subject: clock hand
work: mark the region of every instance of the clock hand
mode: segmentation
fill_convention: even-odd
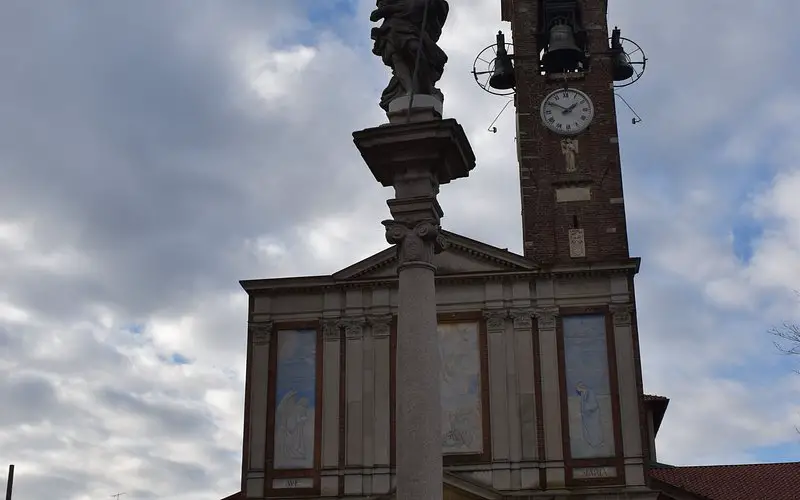
[[[559,108],[563,110],[564,110],[568,109],[558,104],[553,103],[551,102],[546,103],[550,106],[554,106]]]
[[[566,108],[562,108],[564,109],[563,114],[566,114],[570,112],[576,107],[578,103],[576,102],[577,103],[573,103],[570,107]]]

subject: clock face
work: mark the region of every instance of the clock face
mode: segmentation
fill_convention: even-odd
[[[594,117],[595,110],[592,102],[588,95],[578,89],[568,88],[554,91],[547,95],[541,105],[541,117],[545,126],[556,133],[564,135],[575,135],[584,131],[590,124]]]

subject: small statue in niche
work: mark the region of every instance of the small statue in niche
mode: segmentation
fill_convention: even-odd
[[[374,22],[383,20],[382,26],[371,29],[371,37],[374,41],[373,53],[382,58],[384,64],[392,68],[393,75],[381,98],[380,107],[388,111],[389,102],[395,99],[412,93],[432,95],[442,102],[444,95],[435,86],[442,76],[448,57],[437,44],[449,12],[449,6],[447,0],[377,0],[377,7],[371,14],[370,19]],[[414,82],[415,69],[418,74]],[[417,57],[421,47],[421,54]]]
[[[565,157],[566,172],[577,172],[576,159],[578,149],[578,142],[576,139],[566,138],[561,141],[562,154],[563,153]]]

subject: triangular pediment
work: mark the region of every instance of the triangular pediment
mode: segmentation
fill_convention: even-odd
[[[531,261],[520,255],[453,233],[444,231],[443,233],[447,241],[447,248],[433,258],[439,276],[502,272],[522,272],[536,270],[536,265]],[[390,247],[382,251],[337,272],[332,277],[337,280],[364,280],[397,277],[397,256],[395,247]]]

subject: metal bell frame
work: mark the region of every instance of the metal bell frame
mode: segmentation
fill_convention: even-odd
[[[634,71],[634,75],[621,83],[614,82],[614,88],[621,88],[626,87],[635,83],[643,76],[646,68],[647,58],[645,53],[641,47],[635,42],[629,39],[622,37],[619,38],[623,54],[627,56]],[[641,57],[632,57],[636,53],[641,54]],[[609,37],[609,47],[611,44],[613,37]],[[632,46],[630,50],[626,50],[626,43],[629,47]],[[641,67],[641,71],[637,71],[637,67]],[[608,53],[613,55],[613,51]],[[612,60],[611,64],[616,63]]]
[[[494,73],[497,56],[497,49],[498,45],[496,43],[488,46],[479,52],[473,63],[473,68],[472,73],[477,84],[485,91],[491,94],[501,96],[507,96],[515,93],[517,89],[513,88],[501,91],[493,88],[489,85],[489,81]],[[506,50],[513,61],[513,44],[506,41],[505,46]],[[486,77],[482,84],[482,76]],[[478,70],[480,64],[483,68]],[[488,54],[491,50],[491,55]]]

